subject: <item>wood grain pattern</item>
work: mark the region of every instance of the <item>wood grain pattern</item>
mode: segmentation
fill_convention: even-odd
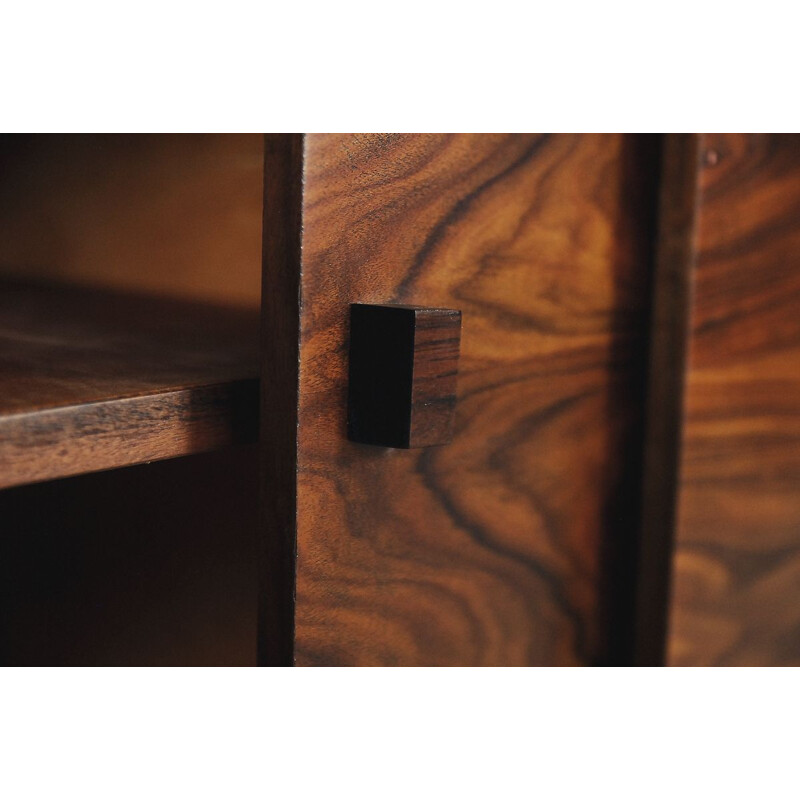
[[[691,307],[675,559],[668,655],[669,663],[680,665],[800,665],[800,136],[719,134],[701,136],[694,265],[690,264],[693,296]]]
[[[256,440],[258,425],[258,314],[247,311],[89,290],[6,282],[0,288],[0,486],[9,486],[199,452]]]
[[[606,597],[610,553],[629,543],[636,523],[630,492],[638,477],[638,417],[649,246],[646,233],[653,182],[653,142],[624,136],[452,135],[313,135],[305,136],[297,464],[296,663],[303,665],[583,664],[609,661],[609,644],[628,623],[610,613]],[[386,450],[348,442],[346,436],[348,308],[352,302],[409,304],[463,309],[463,329],[455,434],[452,444],[420,451]]]
[[[417,309],[415,313],[414,350],[409,441],[409,447],[425,447],[450,443],[453,433],[460,343],[461,311],[449,310]]]
[[[256,134],[137,134],[133,135],[75,134],[71,135],[0,135],[0,274],[58,281],[259,307],[263,169],[263,136]]]

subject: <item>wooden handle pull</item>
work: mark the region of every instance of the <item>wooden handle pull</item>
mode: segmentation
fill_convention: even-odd
[[[452,439],[453,432],[461,325],[461,312],[457,310],[403,305],[381,305],[353,304],[351,308],[348,422],[348,439],[359,443],[398,448],[414,448],[445,444]]]

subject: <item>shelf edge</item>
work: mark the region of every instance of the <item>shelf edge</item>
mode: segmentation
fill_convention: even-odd
[[[255,442],[258,437],[258,378],[251,378],[222,383],[17,414],[0,419],[0,489],[221,449],[230,446]]]

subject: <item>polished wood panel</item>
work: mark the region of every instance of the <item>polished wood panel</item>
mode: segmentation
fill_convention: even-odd
[[[656,143],[647,137],[502,135],[308,135],[303,147],[303,214],[301,294],[297,468],[296,663],[301,664],[606,664],[630,625],[609,597],[631,574],[612,568],[632,542],[636,523],[635,486],[639,476],[640,406]],[[402,303],[463,309],[463,324],[455,433],[451,445],[421,450],[388,450],[349,442],[346,437],[347,333],[350,303]],[[291,547],[285,516],[268,535]],[[269,259],[265,260],[265,287],[271,283]],[[286,303],[297,297],[288,283]]]
[[[210,450],[255,440],[257,436],[258,394],[258,314],[254,311],[102,291],[4,281],[0,286],[0,487],[9,486]]]
[[[800,665],[800,136],[793,135],[714,134],[701,137],[694,260],[690,264],[693,298],[691,309],[673,586],[670,617],[668,663],[680,665]]]
[[[210,134],[60,135],[0,135],[0,273],[245,305],[259,306],[263,163],[263,136],[256,134]]]

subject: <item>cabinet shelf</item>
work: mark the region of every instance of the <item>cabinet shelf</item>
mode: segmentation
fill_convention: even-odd
[[[255,441],[258,427],[258,309],[230,308],[92,289],[4,281],[0,283],[0,488],[197,453]]]

